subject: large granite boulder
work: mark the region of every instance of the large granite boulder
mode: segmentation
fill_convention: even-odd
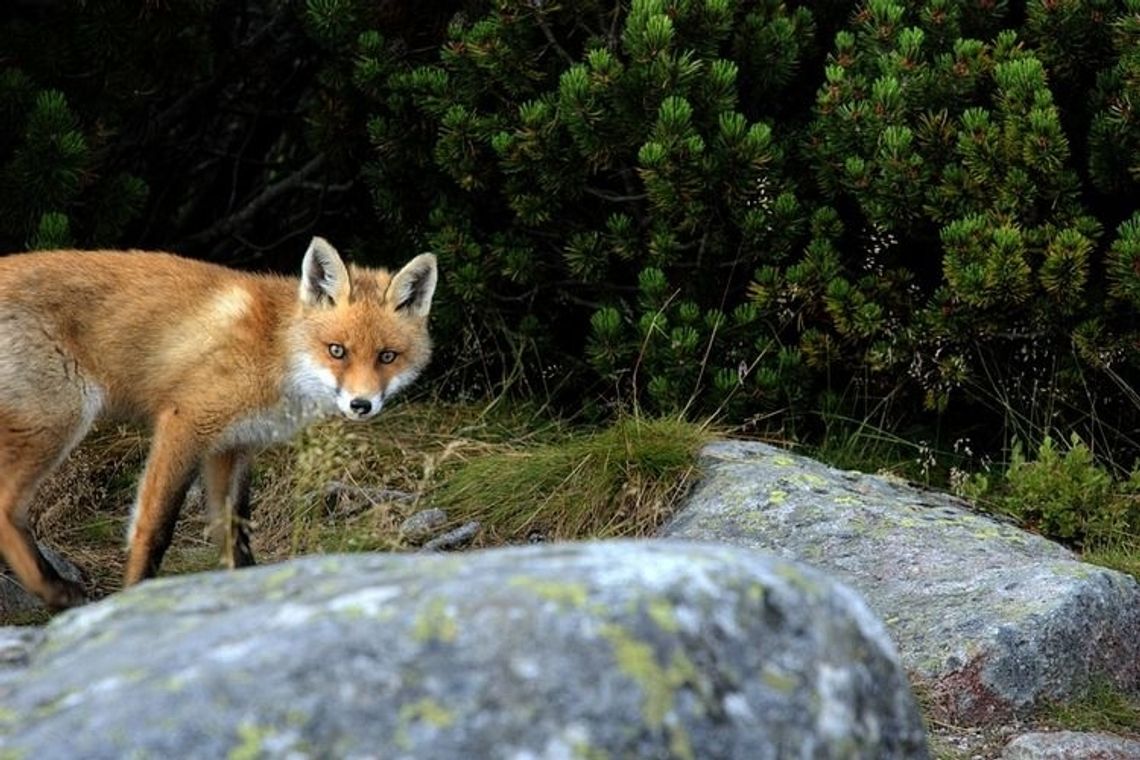
[[[812,569],[734,547],[663,541],[538,546],[447,556],[358,555],[303,559],[275,566],[152,581],[93,605],[62,614],[43,630],[11,629],[0,640],[0,756],[48,758],[191,757],[580,758],[925,758],[923,726],[887,631],[856,594]]]
[[[1045,700],[1072,697],[1103,676],[1132,694],[1140,691],[1140,585],[1130,576],[1079,561],[1065,548],[1006,523],[979,514],[955,498],[878,477],[842,471],[761,443],[728,441],[711,444],[703,452],[705,476],[683,508],[662,531],[663,536],[716,541],[770,551],[807,563],[857,588],[889,628],[907,668],[931,690],[934,717],[956,724],[983,724],[1028,711]]]

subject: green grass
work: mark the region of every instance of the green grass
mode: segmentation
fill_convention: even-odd
[[[447,510],[455,523],[477,519],[495,540],[522,541],[533,533],[555,540],[591,537],[644,536],[661,523],[690,484],[698,450],[711,436],[706,428],[674,419],[645,419],[629,417],[599,431],[533,447],[513,448],[469,459],[440,484],[432,496],[433,502]]]
[[[821,416],[824,430],[818,438],[800,447],[804,454],[837,468],[872,473],[885,473],[930,487],[944,487],[948,485],[950,468],[960,463],[962,456],[952,451],[944,450],[924,440],[917,440],[879,426],[869,420],[860,420],[831,413]]]
[[[437,506],[447,510],[451,526],[477,519],[483,527],[476,544],[486,546],[522,541],[535,532],[550,540],[643,535],[669,515],[690,481],[698,450],[711,434],[703,427],[673,419],[651,420],[627,417],[601,430],[585,430],[545,416],[529,405],[486,404],[401,404],[376,423],[362,426],[335,422],[311,428],[292,445],[269,454],[261,464],[256,485],[255,549],[268,560],[315,552],[398,551],[409,548],[398,528],[414,511]],[[394,495],[351,506],[346,515],[322,496],[330,480]]]
[[[1140,702],[1130,697],[1104,678],[1093,683],[1085,693],[1077,698],[1048,706],[1043,711],[1043,717],[1056,726],[1075,731],[1101,731],[1132,734],[1140,733]]]
[[[1082,552],[1081,559],[1086,562],[1116,570],[1131,575],[1140,581],[1140,539],[1130,544],[1120,544],[1089,548]]]

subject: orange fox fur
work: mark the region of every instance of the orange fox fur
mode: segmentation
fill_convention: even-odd
[[[347,266],[327,242],[315,237],[303,259],[301,280],[251,274],[163,253],[53,251],[0,257],[0,553],[22,583],[54,609],[84,602],[83,588],[60,577],[39,551],[28,530],[26,511],[37,487],[101,417],[139,419],[153,427],[153,439],[129,531],[125,583],[132,584],[156,573],[170,541],[181,503],[197,469],[201,470],[213,524],[232,520],[240,532],[223,557],[234,567],[253,563],[245,527],[249,509],[249,467],[256,449],[286,439],[309,422],[336,413],[357,421],[373,417],[389,397],[414,379],[428,362],[431,350],[427,319],[437,278],[436,260],[429,254],[418,256],[397,273]]]

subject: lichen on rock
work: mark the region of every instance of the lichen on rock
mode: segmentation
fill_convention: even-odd
[[[669,537],[714,541],[768,551],[809,564],[857,588],[887,624],[908,669],[930,689],[936,718],[960,725],[985,723],[1032,710],[1037,704],[1078,694],[1097,678],[1107,678],[1130,693],[1140,692],[1140,584],[1124,574],[1080,562],[1069,550],[1008,523],[979,513],[961,500],[882,477],[842,471],[762,443],[721,440],[703,450],[704,479],[660,535]]]
[[[726,546],[645,541],[536,546],[477,552],[457,558],[437,555],[363,555],[295,560],[286,565],[150,581],[89,607],[60,615],[40,634],[12,641],[21,654],[0,669],[0,756],[62,757],[182,756],[188,751],[209,757],[366,756],[379,751],[391,758],[565,757],[777,758],[791,748],[812,757],[924,758],[924,731],[900,663],[882,625],[853,591],[811,570],[761,553]]]

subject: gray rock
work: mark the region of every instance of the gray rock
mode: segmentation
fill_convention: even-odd
[[[44,609],[40,599],[25,589],[5,566],[0,571],[0,619],[10,619],[14,616]],[[44,556],[63,577],[78,583],[85,583],[86,579],[82,570],[69,560],[49,547],[40,545],[40,549]]]
[[[1140,760],[1140,742],[1105,733],[1082,733],[1062,731],[1058,732],[1041,732],[1025,734],[1016,738],[1005,747],[1002,756],[1003,760]]]
[[[437,507],[416,512],[403,521],[400,527],[400,533],[405,539],[414,544],[419,544],[435,535],[448,519],[445,511]]]
[[[453,551],[461,549],[471,544],[481,529],[481,524],[477,521],[470,521],[453,530],[436,537],[423,545],[420,552],[430,552]]]
[[[878,477],[844,472],[757,442],[718,442],[704,449],[705,478],[661,535],[718,541],[772,551],[810,564],[854,586],[885,621],[909,670],[930,689],[935,718],[959,725],[987,724],[1027,710],[1047,699],[1064,699],[1083,691],[1095,677],[1105,676],[1127,691],[1140,693],[1140,585],[1130,576],[1080,562],[1065,548],[1008,524],[975,513],[961,500]]]
[[[187,757],[586,758],[926,758],[922,722],[886,630],[854,592],[805,567],[733,547],[666,542],[616,542],[513,548],[459,555],[359,555],[310,558],[264,567],[147,582],[101,602],[62,614],[49,624],[22,668],[0,671],[0,756],[51,758]]]

